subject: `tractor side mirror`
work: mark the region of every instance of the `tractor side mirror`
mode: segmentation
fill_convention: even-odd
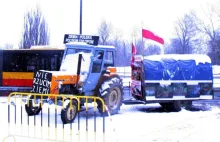
[[[103,52],[99,52],[98,57],[98,59],[103,59]]]

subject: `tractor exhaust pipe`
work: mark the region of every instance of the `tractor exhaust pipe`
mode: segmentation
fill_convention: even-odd
[[[81,69],[82,55],[83,54],[79,54],[78,60],[77,71],[77,79],[76,88],[78,88],[78,83]]]

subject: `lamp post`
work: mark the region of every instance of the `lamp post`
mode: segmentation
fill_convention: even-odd
[[[80,36],[82,33],[82,0],[80,0]]]

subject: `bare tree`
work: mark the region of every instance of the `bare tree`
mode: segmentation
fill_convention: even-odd
[[[144,47],[143,46],[144,44],[142,39],[141,30],[142,30],[140,26],[134,25],[136,26],[133,26],[131,33],[131,37],[132,41],[131,42],[133,43],[137,50],[137,54],[142,55],[142,53],[144,49],[143,50]]]
[[[193,52],[193,42],[196,38],[197,31],[196,28],[196,24],[194,20],[191,16],[191,14],[185,14],[183,18],[178,19],[175,24],[176,39],[174,39],[173,38],[172,43],[176,45],[172,47],[174,47],[178,49],[179,50],[173,50],[180,54],[188,54]]]
[[[192,15],[196,23],[198,31],[203,34],[203,39],[206,39],[206,41],[208,48],[208,54],[211,58],[213,63],[216,64],[220,64],[220,56],[219,58],[220,50],[220,43],[219,45],[220,38],[219,34],[220,34],[219,26],[220,16],[220,3],[219,3],[215,5],[208,5],[206,9],[203,9],[203,12],[205,19],[200,18],[196,15]]]
[[[109,44],[112,32],[113,32],[113,28],[111,24],[112,23],[106,23],[108,22],[104,19],[103,19],[99,27],[98,28],[98,33],[100,38],[100,42],[98,42],[102,45],[106,45]]]
[[[34,45],[48,45],[49,43],[49,39],[50,37],[49,32],[48,25],[45,19],[39,6],[37,4],[36,9],[28,11],[24,16],[24,27],[21,41],[19,47],[22,48],[29,48]]]
[[[115,47],[117,52],[116,53],[116,57],[121,57],[119,58],[118,59],[116,63],[117,66],[123,65],[123,60],[125,60],[126,53],[124,52],[126,52],[123,44],[122,37],[123,34],[122,33],[119,29],[114,29],[116,30],[112,31],[112,39],[110,44],[114,46]]]
[[[13,49],[13,44],[6,43],[6,44],[0,47],[0,49]]]
[[[152,55],[157,55],[161,54],[161,51],[160,47],[156,45],[151,44],[149,45],[148,46],[148,47],[144,49],[144,54],[145,56]]]
[[[121,30],[117,29],[116,29],[111,32],[112,34],[112,45],[113,43],[115,47],[119,46],[120,42],[121,44],[123,34]]]

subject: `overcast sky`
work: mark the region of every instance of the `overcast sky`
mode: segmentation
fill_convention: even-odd
[[[132,27],[137,26],[143,25],[143,28],[148,29],[158,35],[162,37],[167,41],[173,33],[173,24],[175,20],[191,9],[197,10],[211,2],[208,0],[140,0],[83,0],[83,21],[82,34],[97,34],[97,28],[101,22],[101,19],[105,19],[110,22],[111,22],[114,27],[119,29],[122,31],[125,38],[131,37]],[[26,11],[38,3],[41,7],[44,14],[49,25],[51,36],[51,45],[60,45],[63,41],[63,37],[65,33],[79,34],[79,10],[80,0],[9,0],[5,1],[1,0],[0,3],[0,45],[7,43],[18,44],[21,36],[21,32],[23,25],[23,16]],[[212,0],[212,3],[219,1],[217,0]]]

